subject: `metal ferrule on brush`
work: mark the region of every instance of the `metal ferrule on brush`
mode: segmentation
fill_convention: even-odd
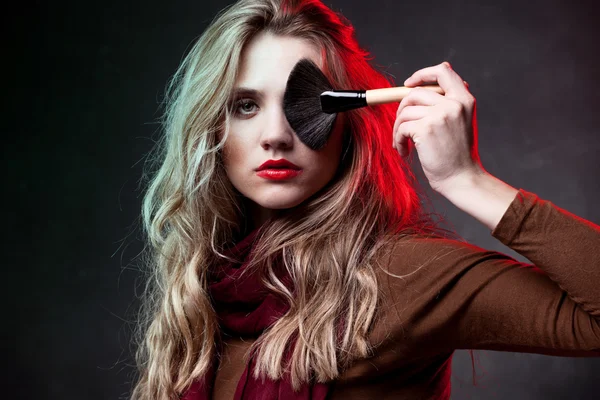
[[[323,92],[320,96],[322,112],[330,114],[350,110],[367,106],[366,94],[366,90],[334,90]]]

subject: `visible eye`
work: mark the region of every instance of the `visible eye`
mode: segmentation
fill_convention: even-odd
[[[249,116],[256,112],[259,106],[251,99],[246,98],[237,100],[234,104],[234,111],[236,115],[243,116]]]

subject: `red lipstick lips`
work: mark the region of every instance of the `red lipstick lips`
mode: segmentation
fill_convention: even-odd
[[[285,169],[289,169],[300,170],[300,167],[299,167],[285,159],[281,159],[277,160],[268,160],[261,165],[256,171],[260,171],[268,168]]]
[[[263,178],[271,180],[281,180],[290,179],[294,177],[299,175],[302,171],[299,167],[285,159],[281,159],[277,160],[269,160],[262,164],[257,170],[257,175]]]

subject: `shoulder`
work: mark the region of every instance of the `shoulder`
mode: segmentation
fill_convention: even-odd
[[[389,283],[405,284],[409,283],[413,285],[419,284],[426,285],[434,279],[452,280],[460,275],[475,265],[479,264],[483,261],[493,259],[500,259],[504,262],[516,261],[507,255],[494,251],[490,251],[462,240],[445,238],[440,236],[408,235],[401,236],[390,236],[381,250],[375,266],[376,272],[380,281],[384,278]]]
[[[389,238],[381,250],[380,256],[373,266],[377,278],[380,300],[378,320],[371,337],[373,343],[379,346],[389,340],[397,341],[403,349],[403,354],[407,356],[417,349],[422,352],[422,344],[430,340],[431,332],[441,329],[453,309],[448,305],[459,304],[464,294],[462,290],[451,290],[462,279],[471,280],[467,273],[471,267],[478,264],[477,259],[493,254],[484,249],[463,241],[436,236],[404,235]]]
[[[521,264],[509,256],[495,251],[491,251],[460,240],[429,236],[406,236],[395,238],[382,250],[381,257],[374,265],[381,302],[378,326],[373,330],[373,343],[383,343],[389,338],[399,338],[402,343],[419,343],[418,348],[422,349],[422,344],[426,342],[433,352],[434,345],[431,341],[432,332],[442,332],[455,315],[460,315],[462,307],[498,276]],[[503,280],[496,290],[504,293],[508,288]]]

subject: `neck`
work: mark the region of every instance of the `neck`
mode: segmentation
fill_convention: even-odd
[[[275,218],[281,213],[280,210],[271,209],[265,208],[261,206],[250,200],[246,200],[246,206],[245,208],[247,212],[246,219],[246,232],[248,233],[257,228],[263,225],[266,221],[270,219]]]

